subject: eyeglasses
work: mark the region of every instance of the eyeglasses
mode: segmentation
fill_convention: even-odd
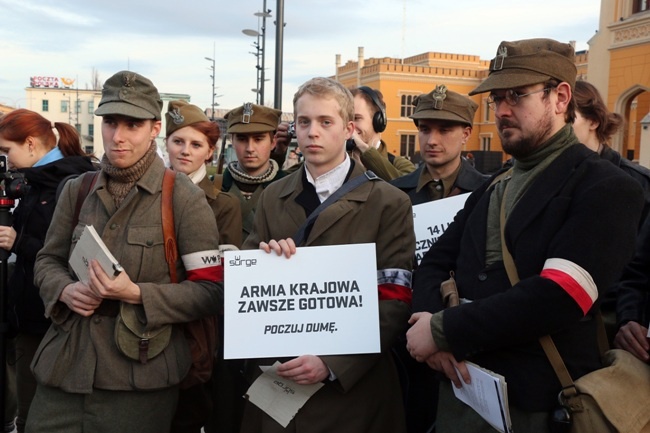
[[[516,106],[521,98],[534,94],[550,90],[550,87],[524,94],[518,94],[515,90],[511,89],[506,90],[505,96],[498,96],[492,94],[488,96],[487,100],[489,108],[496,111],[497,107],[504,101],[511,106]]]

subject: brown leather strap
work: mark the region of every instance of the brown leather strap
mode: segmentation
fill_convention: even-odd
[[[75,206],[75,210],[73,215],[72,224],[72,231],[78,223],[79,219],[80,211],[86,198],[94,186],[97,181],[99,177],[99,171],[94,171],[92,172],[87,172],[82,174],[82,182],[78,194]]]
[[[167,167],[164,174],[162,188],[161,206],[162,216],[162,226],[164,239],[165,253],[166,260],[169,268],[170,278],[172,283],[177,283],[178,279],[176,271],[176,263],[178,256],[175,232],[173,208],[173,190],[175,178],[175,172]]]

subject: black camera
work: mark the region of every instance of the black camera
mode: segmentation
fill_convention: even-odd
[[[346,151],[349,152],[354,151],[352,150],[356,149],[356,143],[354,139],[352,138],[348,139],[347,138],[345,145],[346,143]]]
[[[23,174],[18,172],[10,171],[9,172],[8,165],[7,155],[0,155],[0,184],[3,196],[13,199],[20,199],[25,195],[29,187]]]
[[[295,122],[293,122],[293,121],[289,123],[287,131],[287,143],[291,143],[292,139],[296,137]]]

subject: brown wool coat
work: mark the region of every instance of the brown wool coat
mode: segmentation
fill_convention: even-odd
[[[231,194],[218,190],[206,175],[197,185],[204,191],[207,201],[211,208],[215,216],[219,233],[219,241],[220,245],[233,245],[240,249],[243,241],[242,236],[242,220],[239,200]]]
[[[401,301],[379,301],[382,353],[366,355],[326,356],[321,357],[336,376],[336,380],[325,384],[301,409],[286,430],[251,404],[247,404],[242,433],[272,433],[279,432],[314,433],[336,432],[341,433],[400,433],[405,431],[400,385],[390,349],[399,334],[405,331],[410,312],[409,306]],[[411,270],[415,246],[411,205],[407,195],[383,181],[372,181],[363,184],[326,209],[318,218],[304,246],[315,246],[375,242],[378,269],[397,268]],[[302,179],[305,168],[301,167],[298,171],[270,185],[261,196],[256,215],[253,231],[243,245],[248,249],[257,248],[260,241],[287,238],[294,235],[300,225],[306,218],[304,209],[294,201],[303,189]],[[362,170],[357,164],[350,178],[362,175]],[[270,365],[269,360],[253,360],[250,364]]]
[[[171,284],[164,253],[161,219],[161,197],[162,179],[165,168],[161,159],[157,157],[117,209],[106,188],[106,177],[102,174],[86,199],[79,215],[79,222],[73,231],[71,223],[81,178],[68,182],[60,198],[43,248],[37,256],[35,267],[35,281],[45,305],[45,311],[53,323],[35,354],[32,368],[38,383],[74,393],[90,393],[94,389],[140,391],[165,388],[178,384],[188,371],[191,359],[188,345],[180,327],[174,325],[170,343],[162,353],[145,364],[130,360],[119,352],[114,342],[115,317],[96,314],[86,318],[74,313],[58,299],[65,286],[76,281],[67,263],[69,255],[85,226],[92,224],[130,277],[141,289],[143,306],[149,326],[184,323],[215,313],[223,306],[223,284],[204,280],[184,282],[186,274],[180,257],[189,253],[218,250],[218,233],[214,216],[204,197],[204,193],[185,176],[175,176],[173,203],[179,258],[176,265],[180,284]]]

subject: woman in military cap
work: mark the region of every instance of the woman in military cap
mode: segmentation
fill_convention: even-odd
[[[166,148],[169,155],[169,164],[174,170],[185,174],[204,191],[206,198],[214,213],[219,231],[220,245],[231,245],[239,248],[242,242],[241,213],[238,200],[234,196],[216,189],[208,176],[206,165],[212,158],[220,133],[219,127],[215,122],[211,122],[200,108],[181,100],[169,101],[168,110],[166,114]]]

